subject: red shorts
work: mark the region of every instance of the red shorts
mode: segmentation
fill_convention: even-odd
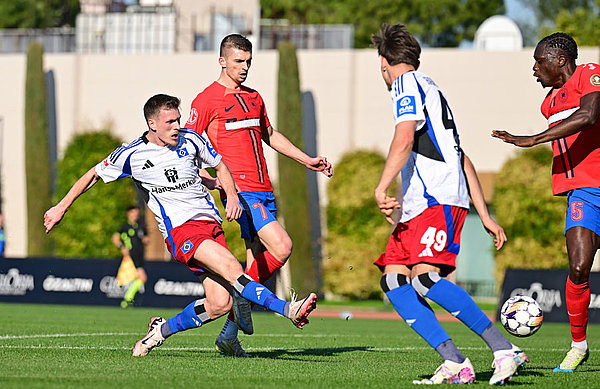
[[[410,267],[420,263],[432,264],[441,268],[443,277],[455,270],[455,260],[460,248],[460,235],[468,210],[460,207],[444,205],[437,205],[428,208],[419,215],[405,223],[398,223],[387,244],[385,252],[374,263],[383,273],[385,265],[405,265]]]
[[[202,242],[207,239],[215,241],[224,247],[228,248],[225,240],[224,233],[220,224],[216,221],[198,220],[190,220],[179,226],[172,229],[168,237],[165,242],[169,251],[176,260],[186,265],[191,271],[203,273],[204,269],[192,266],[188,263],[193,257],[197,249]]]

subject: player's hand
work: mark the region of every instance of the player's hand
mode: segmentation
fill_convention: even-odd
[[[506,143],[510,143],[516,146],[521,147],[530,147],[536,144],[532,136],[521,136],[513,135],[505,131],[501,130],[492,130],[491,136],[500,139]]]
[[[332,164],[324,157],[318,156],[320,157],[309,158],[305,165],[308,168],[312,170],[321,172],[327,176],[327,177],[331,177],[333,173],[332,170]]]
[[[494,238],[494,244],[497,250],[499,250],[507,240],[507,237],[503,229],[495,220],[488,216],[489,217],[482,218],[482,222],[488,234]]]
[[[394,220],[391,217],[395,209],[400,209],[401,207],[400,203],[398,202],[396,198],[387,196],[386,192],[375,191],[375,198],[381,213],[382,212],[386,216],[386,220],[391,224],[395,224]]]
[[[66,211],[57,205],[51,208],[45,212],[44,217],[44,225],[46,229],[46,233],[47,235],[55,225],[59,224],[63,217]]]
[[[240,218],[243,210],[242,206],[241,206],[237,197],[233,198],[228,198],[227,201],[225,208],[226,214],[226,218],[228,221],[232,221],[237,219]]]

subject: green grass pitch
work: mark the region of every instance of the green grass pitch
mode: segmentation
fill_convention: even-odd
[[[0,304],[0,388],[128,388],[151,387],[270,388],[369,388],[414,387],[411,380],[428,378],[441,362],[437,354],[402,321],[322,318],[314,317],[304,330],[298,330],[286,319],[265,312],[254,315],[255,335],[241,337],[246,350],[255,356],[249,360],[219,356],[214,350],[214,342],[224,318],[204,327],[175,335],[145,357],[133,358],[130,351],[135,342],[146,333],[149,316],[172,317],[179,310],[139,308],[124,310],[118,308],[46,305]],[[600,325],[591,325],[588,332],[591,350],[590,360],[575,373],[553,373],[552,369],[560,362],[570,343],[569,329],[566,324],[545,323],[533,337],[521,339],[507,336],[529,354],[531,363],[506,386],[552,388],[585,388],[600,387]],[[458,346],[472,361],[477,373],[476,386],[487,386],[491,373],[492,355],[483,342],[460,323],[442,323]]]

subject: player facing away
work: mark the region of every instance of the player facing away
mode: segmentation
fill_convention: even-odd
[[[587,360],[589,355],[586,333],[590,299],[589,276],[595,253],[600,246],[600,210],[598,206],[600,202],[600,132],[600,65],[593,63],[576,65],[578,51],[576,43],[572,37],[564,33],[554,33],[542,39],[535,48],[533,74],[544,88],[551,87],[541,106],[541,112],[548,122],[548,129],[532,136],[516,136],[504,131],[493,131],[492,136],[520,147],[528,147],[550,141],[553,149],[552,182],[553,195],[567,196],[568,206],[566,216],[565,236],[569,262],[569,273],[566,283],[566,303],[571,329],[572,342],[571,348],[554,372],[572,372]]]
[[[214,168],[224,191],[231,197],[225,208],[227,219],[231,221],[240,216],[242,209],[237,199],[234,181],[228,168],[208,141],[193,130],[180,129],[179,98],[161,94],[151,97],[144,105],[144,114],[149,130],[137,139],[118,148],[106,158],[82,176],[59,203],[44,214],[44,223],[47,233],[59,222],[76,199],[101,179],[107,183],[122,177],[131,177],[144,195],[149,208],[153,211],[170,253],[201,277],[206,297],[192,302],[177,315],[167,320],[157,317],[151,319],[148,333],[136,343],[133,349],[133,356],[144,356],[174,333],[202,326],[230,311],[237,294],[252,302],[263,306],[288,318],[299,328],[308,322],[307,317],[316,306],[316,296],[313,292],[305,300],[288,302],[280,299],[262,285],[254,281],[244,273],[240,264],[227,248],[221,224],[222,220],[212,198],[198,174],[198,164],[204,164]]]
[[[133,305],[135,296],[140,289],[147,281],[147,275],[144,268],[145,258],[144,247],[149,241],[144,228],[139,222],[140,214],[140,209],[136,206],[129,206],[126,212],[127,221],[120,227],[119,231],[114,233],[111,238],[113,244],[119,248],[123,257],[130,256],[136,269],[137,276],[131,283],[124,296],[124,298],[121,302],[121,307],[126,308]]]
[[[243,208],[242,216],[237,218],[247,250],[246,273],[255,281],[263,283],[269,279],[275,271],[283,266],[291,254],[292,240],[276,217],[276,206],[262,146],[263,141],[278,152],[291,158],[310,169],[323,172],[329,178],[332,174],[332,167],[325,157],[310,157],[291,143],[285,136],[274,130],[269,120],[262,97],[257,91],[242,85],[247,77],[252,59],[252,43],[242,35],[232,33],[221,41],[219,62],[221,69],[219,78],[200,93],[193,101],[186,127],[191,128],[202,134],[206,134],[231,171],[239,191],[239,200]],[[231,314],[216,341],[216,348],[224,354],[235,356],[247,356],[237,339],[238,327],[231,322]],[[230,196],[226,196],[224,203],[230,200]],[[247,328],[241,328],[247,333]]]
[[[455,259],[460,247],[460,235],[469,206],[469,193],[485,228],[494,238],[496,248],[500,249],[506,240],[505,232],[489,215],[473,164],[461,149],[456,125],[445,96],[430,77],[418,71],[421,48],[417,41],[401,24],[393,25],[383,24],[379,34],[371,36],[380,56],[381,73],[393,100],[395,124],[395,131],[381,178],[375,190],[375,198],[380,209],[390,223],[394,223],[391,217],[395,209],[401,209],[401,217],[390,238],[385,251],[375,262],[382,272],[381,286],[397,312],[444,360],[430,379],[412,381],[417,384],[470,383],[476,379],[472,363],[457,348],[440,324],[424,297],[431,299],[459,319],[486,342],[493,352],[495,369],[489,384],[501,384],[512,377],[528,360],[526,354],[508,341],[504,337],[463,289],[444,278],[455,269]],[[401,202],[385,193],[400,171],[402,175],[403,198]]]

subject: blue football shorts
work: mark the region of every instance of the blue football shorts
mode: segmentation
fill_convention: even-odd
[[[257,236],[257,232],[266,225],[276,220],[277,211],[273,192],[257,191],[243,191],[238,193],[239,200],[243,210],[241,217],[236,220],[240,226],[241,232],[242,239],[252,239]],[[226,203],[226,199],[223,201]]]
[[[571,190],[568,194],[568,206],[567,210],[565,232],[571,228],[577,226],[581,226],[594,232],[600,236],[600,187],[591,187],[589,188],[580,188]]]

